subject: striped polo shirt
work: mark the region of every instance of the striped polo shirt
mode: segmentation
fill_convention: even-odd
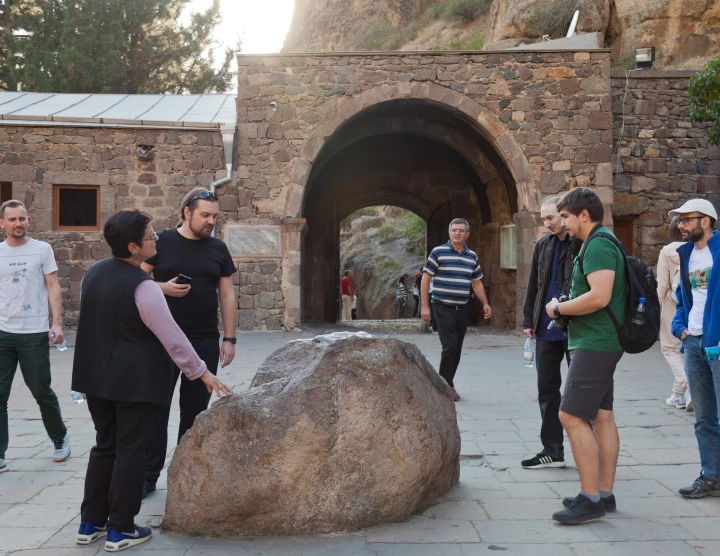
[[[469,301],[471,290],[471,282],[482,278],[483,274],[476,253],[470,250],[464,245],[461,254],[452,247],[451,240],[445,244],[437,247],[432,250],[423,271],[433,277],[433,286],[431,302],[452,305],[460,305],[465,304]]]

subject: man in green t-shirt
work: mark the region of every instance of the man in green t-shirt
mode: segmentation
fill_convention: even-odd
[[[564,393],[560,407],[560,420],[568,435],[580,477],[581,491],[577,497],[563,499],[564,510],[553,513],[553,519],[562,523],[577,524],[603,517],[605,513],[616,509],[615,499],[612,493],[619,450],[619,439],[613,412],[613,377],[616,366],[623,353],[616,330],[605,309],[609,308],[620,323],[624,323],[626,316],[626,278],[624,257],[620,250],[607,238],[595,238],[587,241],[594,232],[613,233],[602,225],[604,214],[601,199],[588,188],[576,188],[563,195],[557,203],[557,209],[570,236],[585,241],[580,253],[583,260],[583,272],[576,261],[571,284],[571,300],[560,303],[554,298],[545,307],[550,318],[571,317],[568,332],[568,349],[572,352]]]

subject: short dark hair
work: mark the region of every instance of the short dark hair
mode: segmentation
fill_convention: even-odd
[[[141,246],[146,228],[151,220],[149,215],[137,209],[125,209],[116,212],[108,219],[104,227],[103,236],[111,249],[113,256],[124,259],[132,256],[128,248],[128,244],[133,243]]]
[[[344,272],[344,276],[348,276],[350,274],[350,270],[345,270]]]
[[[558,212],[564,209],[571,214],[578,216],[583,210],[587,210],[589,217],[592,222],[602,222],[604,218],[604,209],[601,201],[598,195],[588,188],[580,187],[572,189],[560,197],[556,204]]]
[[[4,215],[6,208],[17,208],[19,207],[27,210],[25,206],[21,201],[12,199],[6,201],[0,205],[0,219],[4,219]]]

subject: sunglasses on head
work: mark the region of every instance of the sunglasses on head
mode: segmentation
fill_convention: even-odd
[[[215,201],[218,201],[217,195],[215,193],[208,191],[201,191],[195,195],[187,202],[185,206],[188,207],[197,200],[206,200],[211,199]]]

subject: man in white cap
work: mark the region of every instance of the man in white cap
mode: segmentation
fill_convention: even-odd
[[[714,230],[717,213],[711,202],[701,199],[693,199],[668,214],[672,217],[678,216],[680,233],[687,243],[678,248],[681,281],[677,291],[677,311],[672,323],[672,333],[682,341],[685,358],[685,368],[695,411],[695,432],[700,454],[701,474],[691,486],[682,488],[678,491],[683,497],[695,499],[710,496],[720,496],[720,424],[717,411],[720,406],[720,371],[718,360],[709,360],[704,349],[720,345],[720,233]],[[712,271],[717,262],[718,269]]]

